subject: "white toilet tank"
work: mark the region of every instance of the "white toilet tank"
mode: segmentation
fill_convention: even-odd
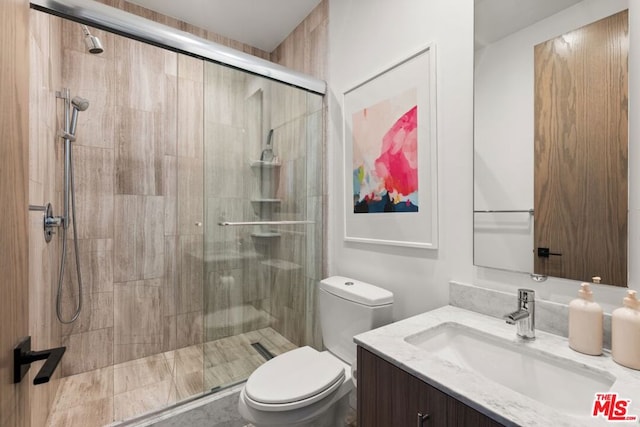
[[[319,285],[319,312],[324,345],[328,350],[348,364],[352,364],[356,358],[356,345],[353,341],[353,336],[392,322],[392,316],[393,294],[389,291],[364,282],[340,276],[332,276],[321,281]]]

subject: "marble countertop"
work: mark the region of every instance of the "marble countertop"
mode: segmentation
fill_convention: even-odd
[[[552,360],[557,360],[560,365],[568,360],[588,369],[606,372],[616,378],[610,389],[601,392],[617,392],[619,399],[631,399],[627,415],[637,415],[640,420],[640,372],[623,367],[614,362],[608,352],[599,357],[581,354],[570,349],[566,338],[537,330],[535,340],[523,342],[516,337],[516,328],[499,319],[452,306],[446,306],[356,336],[354,340],[357,344],[501,423],[506,425],[533,426],[567,426],[612,425],[601,417],[593,418],[590,413],[585,413],[584,417],[568,415],[486,378],[480,374],[463,368],[406,342],[404,338],[447,322],[454,322],[527,347],[530,352],[542,352]],[[639,425],[637,421],[616,423],[620,425]]]

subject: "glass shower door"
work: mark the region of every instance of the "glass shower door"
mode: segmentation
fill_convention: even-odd
[[[315,284],[320,277],[322,262],[322,186],[321,182],[322,150],[322,99],[318,95],[213,63],[205,63],[204,207],[205,213],[204,260],[204,390],[215,390],[243,381],[260,365],[274,356],[303,345],[321,345],[315,321]]]

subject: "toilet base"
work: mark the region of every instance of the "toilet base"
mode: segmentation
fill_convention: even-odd
[[[279,421],[277,424],[261,423],[254,420],[254,421],[247,425],[247,427],[346,427],[350,425],[348,422],[349,416],[352,411],[349,405],[349,401],[348,394],[332,404],[327,410],[323,412],[317,417],[311,420],[304,421],[291,424],[283,424]]]
[[[248,422],[250,426],[261,427],[342,427],[346,425],[345,421],[351,409],[350,404],[350,392],[354,390],[352,383],[348,380],[337,390],[333,396],[327,397],[325,401],[321,401],[307,407],[283,413],[273,412],[258,411],[248,406],[244,401],[244,390],[241,392],[238,405],[240,415]]]

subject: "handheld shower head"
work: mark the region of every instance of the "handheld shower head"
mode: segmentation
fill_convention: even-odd
[[[273,161],[275,156],[273,150],[272,141],[274,129],[270,129],[267,138],[266,147],[262,151],[260,160],[263,161],[269,162]]]
[[[92,35],[86,25],[82,25],[82,29],[84,34],[84,42],[87,49],[91,54],[98,54],[103,53],[104,49],[98,37]]]
[[[69,131],[69,135],[73,137],[73,140],[75,140],[75,137],[77,122],[78,111],[85,111],[89,106],[89,101],[83,98],[76,96],[71,101],[73,108],[70,126]]]
[[[74,108],[80,111],[85,111],[89,106],[89,101],[86,99],[77,96],[73,98],[71,102]]]

